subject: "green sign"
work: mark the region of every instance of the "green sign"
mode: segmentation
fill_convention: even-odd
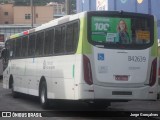
[[[91,22],[91,37],[93,41],[100,42],[118,42],[120,38],[119,37],[120,34],[118,33],[123,33],[123,30],[122,32],[121,28],[124,30],[124,33],[127,34],[122,37],[128,37],[127,39],[131,40],[130,39],[131,33],[131,20],[128,18],[122,18],[106,17],[92,17]],[[124,25],[119,25],[122,24]]]

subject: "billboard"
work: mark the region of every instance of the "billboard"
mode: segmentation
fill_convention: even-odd
[[[92,40],[98,42],[118,42],[119,40],[119,35],[117,29],[120,23],[121,20],[122,22],[122,18],[108,17],[104,17],[94,16],[93,18],[92,16],[91,23],[91,32],[92,30],[91,36]],[[128,37],[131,37],[131,19],[129,18],[123,18],[123,20],[128,29],[127,30]]]
[[[108,10],[108,4],[107,0],[96,0],[96,10]]]

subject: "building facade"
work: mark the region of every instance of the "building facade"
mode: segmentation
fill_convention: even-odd
[[[150,14],[154,15],[157,19],[158,35],[159,40],[160,38],[160,9],[159,4],[160,6],[160,0],[77,0],[77,6],[80,6],[78,7],[77,8],[77,12],[87,11],[100,10],[118,11],[122,10],[125,11],[132,12],[143,13]]]
[[[47,22],[56,18],[61,17],[65,15],[65,6],[64,4],[54,3],[56,2],[53,2],[49,3],[45,6],[33,6],[33,12],[31,12],[31,6],[14,6],[14,4],[12,3],[5,4],[3,3],[0,4],[0,24],[31,24],[32,20],[32,14],[30,13],[33,13],[33,24],[35,24],[39,25]]]
[[[56,2],[51,2],[46,5],[48,6],[52,6],[53,8],[53,18],[55,19],[61,17],[65,15],[65,4],[61,4]]]
[[[31,14],[31,7],[29,6],[15,6],[12,4],[0,4],[0,37],[4,36],[4,40],[9,36],[26,30],[31,28],[31,21],[32,23]],[[53,19],[53,7],[49,6],[34,6],[33,9],[33,24],[34,26],[38,26],[49,21]]]
[[[13,24],[13,4],[12,3],[10,4],[0,4],[0,24]]]
[[[53,19],[53,7],[49,6],[33,6],[33,24],[42,24],[47,22]],[[13,8],[14,14],[14,18],[13,23],[16,24],[31,24],[32,20],[31,7],[29,6],[14,6]]]

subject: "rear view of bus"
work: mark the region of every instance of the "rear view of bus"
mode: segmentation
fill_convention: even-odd
[[[97,100],[153,100],[157,99],[157,64],[157,42],[156,29],[154,21],[154,17],[152,15],[142,14],[123,12],[117,12],[102,11],[98,12],[87,12],[87,38],[89,45],[91,46],[87,48],[89,52],[87,53],[83,46],[84,79],[88,85],[92,86],[92,91],[90,89],[90,93],[93,92],[94,99]]]

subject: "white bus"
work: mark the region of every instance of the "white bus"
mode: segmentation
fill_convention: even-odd
[[[159,66],[158,70],[159,68],[158,75],[158,86],[159,84],[158,91],[158,99],[160,99],[160,39],[158,39],[158,52],[159,62]]]
[[[157,53],[158,46],[156,25],[153,15],[123,12],[99,11],[93,11],[91,12],[83,12],[78,14],[65,16],[61,18],[51,21],[36,28],[28,30],[18,34],[12,35],[6,42],[6,48],[9,52],[9,60],[7,68],[4,70],[3,79],[3,87],[12,89],[13,97],[17,97],[18,93],[23,93],[40,97],[41,104],[43,108],[47,108],[50,99],[53,100],[63,100],[84,101],[92,105],[102,107],[109,104],[107,102],[126,100],[157,100],[157,95],[158,79],[157,75],[158,71]]]
[[[4,48],[4,42],[0,42],[0,78],[2,78],[3,74],[3,64],[2,51]]]

